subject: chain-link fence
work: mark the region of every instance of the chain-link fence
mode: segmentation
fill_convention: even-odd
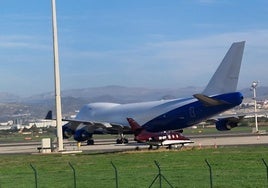
[[[176,166],[170,166],[167,164],[161,164],[157,161],[153,162],[149,161],[147,166],[143,165],[129,168],[127,164],[118,166],[115,161],[114,163],[112,160],[110,164],[104,164],[104,168],[95,169],[94,163],[85,163],[81,162],[78,164],[67,163],[65,168],[59,167],[56,165],[50,169],[45,166],[32,164],[25,166],[25,172],[19,171],[11,174],[3,169],[0,170],[0,188],[24,187],[26,188],[33,187],[37,188],[46,187],[82,187],[110,187],[122,188],[133,187],[196,187],[200,188],[205,187],[268,187],[268,165],[263,157],[260,161],[258,168],[251,168],[247,166],[243,169],[238,169],[230,167],[226,168],[217,164],[210,163],[206,158],[201,165],[193,167],[189,164],[183,164]]]

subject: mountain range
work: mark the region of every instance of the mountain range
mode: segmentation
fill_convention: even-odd
[[[62,112],[64,116],[68,116],[74,114],[84,104],[92,102],[105,102],[124,103],[139,102],[155,100],[166,99],[170,99],[190,96],[193,94],[202,92],[203,88],[201,87],[191,87],[168,89],[157,89],[137,87],[109,86],[99,87],[79,89],[64,90],[61,92],[62,104]],[[55,109],[54,104],[54,92],[49,92],[31,96],[32,97],[22,97],[7,93],[0,93],[0,121],[3,121],[26,116],[32,119],[44,117],[47,111],[52,109],[53,110]],[[258,100],[268,99],[268,87],[257,87],[257,96]],[[245,98],[252,98],[253,92],[248,88],[246,88],[239,91],[243,94]]]

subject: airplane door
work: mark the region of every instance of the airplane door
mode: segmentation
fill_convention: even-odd
[[[196,116],[195,112],[195,108],[194,107],[190,107],[189,110],[189,114],[191,118],[195,118]]]

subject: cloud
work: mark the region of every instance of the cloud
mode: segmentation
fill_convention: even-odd
[[[255,75],[264,75],[263,68],[263,62],[266,62],[268,47],[268,30],[252,30],[250,31],[218,34],[210,36],[192,39],[155,42],[146,43],[138,45],[134,48],[129,49],[98,51],[74,51],[63,54],[66,65],[73,64],[72,69],[72,73],[82,78],[85,74],[84,79],[97,84],[101,84],[96,78],[102,77],[102,84],[117,84],[128,85],[127,79],[132,80],[133,84],[142,86],[163,87],[168,87],[194,85],[200,85],[204,86],[208,81],[214,72],[232,43],[236,41],[246,41],[246,46],[242,69],[241,81],[244,85],[255,77],[246,75],[254,66],[259,72]],[[104,74],[108,77],[103,78]],[[248,61],[254,60],[253,63]],[[119,79],[121,83],[117,83]],[[76,66],[77,72],[75,71]]]
[[[75,88],[82,88],[94,86],[114,85],[137,86],[142,86],[154,88],[162,88],[196,86],[205,86],[212,75],[215,71],[231,44],[236,41],[246,41],[246,45],[239,83],[241,87],[247,87],[254,80],[260,80],[262,85],[268,85],[266,75],[265,67],[267,66],[268,48],[268,30],[253,30],[241,32],[225,33],[217,34],[210,36],[189,39],[177,40],[169,40],[163,41],[164,37],[160,38],[151,37],[155,41],[138,43],[133,48],[133,45],[114,49],[111,43],[111,50],[91,50],[86,47],[82,49],[76,47],[60,46],[60,63],[62,82],[62,89]],[[0,49],[10,52],[1,57],[2,69],[7,70],[4,66],[5,62],[12,62],[14,69],[11,71],[19,76],[14,76],[15,82],[21,80],[27,80],[29,76],[34,77],[42,72],[43,77],[50,75],[50,81],[52,76],[52,47],[46,39],[36,36],[18,35],[0,36],[1,43]],[[45,79],[38,80],[39,85],[48,85]],[[22,67],[28,69],[23,71]],[[12,75],[7,75],[7,77],[12,77]],[[22,89],[25,86],[21,85]],[[42,89],[47,91],[47,88]]]
[[[33,49],[38,50],[42,49],[42,50],[51,48],[49,45],[44,43],[44,39],[41,38],[37,36],[19,35],[7,35],[5,36],[1,36],[0,39],[1,43],[0,44],[0,48],[7,49],[25,49],[25,48],[29,49]]]

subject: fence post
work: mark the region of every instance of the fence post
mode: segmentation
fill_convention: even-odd
[[[169,185],[169,186],[173,188],[173,187],[165,177],[166,176],[162,175],[160,166],[158,162],[156,161],[154,161],[156,166],[157,166],[158,170],[158,174],[154,179],[150,186],[149,187],[149,188],[152,187],[152,186],[159,177],[160,188],[162,188],[162,177]]]
[[[71,163],[69,161],[69,166],[71,167],[73,171],[74,181],[74,188],[76,188],[76,173],[75,169]]]
[[[266,167],[266,175],[267,185],[268,187],[268,166],[265,160],[264,159],[263,157],[262,160],[264,164]]]
[[[210,177],[210,187],[212,188],[213,187],[212,178],[212,170],[211,166],[207,160],[206,158],[205,161],[208,167],[209,167]]]
[[[116,187],[117,188],[118,188],[118,172],[116,167],[112,161],[111,162],[111,163],[115,171]]]
[[[30,165],[34,172],[35,178],[35,187],[37,188],[38,187],[37,184],[38,186],[37,181],[37,171],[31,163],[30,164]]]

